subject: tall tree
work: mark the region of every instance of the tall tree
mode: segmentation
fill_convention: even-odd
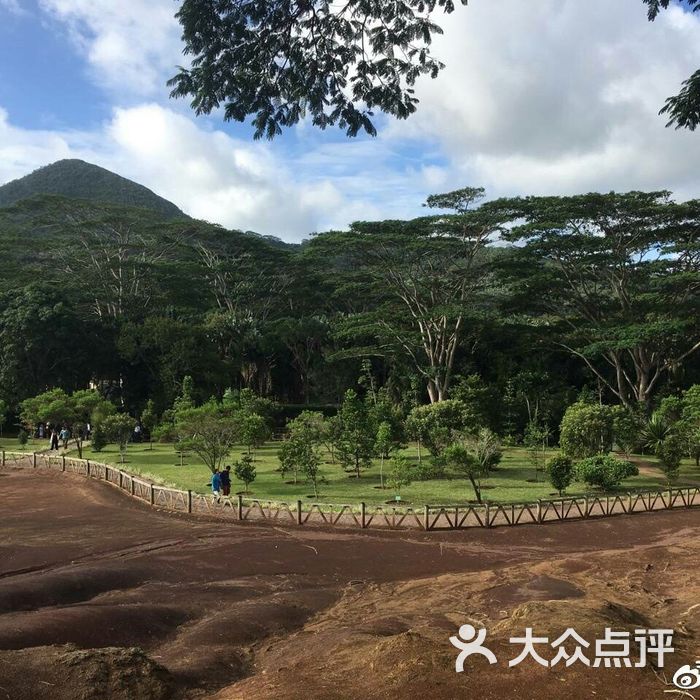
[[[559,328],[559,338],[554,341],[584,362],[600,383],[631,410],[638,403],[648,404],[663,378],[683,365],[700,347],[700,202],[672,203],[669,192],[592,194],[569,197],[534,197],[493,202],[485,205],[509,214],[515,224],[503,237],[518,244],[508,264],[515,295],[533,315],[533,322]]]
[[[393,347],[408,358],[426,383],[430,402],[446,399],[451,385],[456,354],[465,337],[469,318],[477,315],[488,280],[488,257],[486,247],[500,227],[499,211],[471,207],[483,197],[483,188],[465,188],[450,193],[428,197],[427,206],[449,210],[454,213],[424,217],[410,221],[358,222],[347,233],[319,236],[312,244],[331,254],[333,248],[343,250],[344,264],[359,269],[364,277],[365,290],[377,300],[374,309],[347,316],[346,334],[373,334],[386,354]]]

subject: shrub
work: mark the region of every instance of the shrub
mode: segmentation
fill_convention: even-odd
[[[576,477],[590,486],[597,486],[606,491],[611,490],[616,487],[626,478],[638,475],[638,468],[630,462],[620,460],[608,455],[599,455],[582,460],[576,465]]]
[[[656,446],[656,456],[658,457],[661,469],[665,474],[669,484],[674,481],[678,477],[681,461],[685,453],[685,445],[681,436],[676,434],[672,434]]]
[[[433,458],[432,460],[419,463],[415,468],[415,479],[418,481],[424,481],[443,478],[445,474],[445,465],[443,460],[438,458]]]
[[[248,455],[244,455],[234,466],[234,473],[237,479],[243,482],[245,487],[245,491],[247,494],[249,485],[256,479],[256,469],[252,462],[252,458]]]
[[[578,402],[568,407],[563,417],[560,428],[560,445],[564,453],[572,459],[581,459],[609,452],[612,446],[612,417],[610,407],[589,403]]]
[[[91,447],[93,452],[100,452],[107,444],[107,438],[102,427],[99,424],[93,427],[91,438]]]
[[[547,462],[546,469],[549,476],[550,482],[561,496],[566,489],[572,482],[574,478],[574,468],[571,459],[562,455],[554,457]]]
[[[27,431],[21,428],[18,434],[18,441],[21,446],[26,446],[27,443],[29,439],[29,435]]]

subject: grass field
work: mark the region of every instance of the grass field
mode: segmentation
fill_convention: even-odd
[[[288,483],[290,476],[283,480],[278,470],[277,452],[280,443],[269,443],[255,452],[256,481],[250,487],[249,496],[280,501],[316,500],[320,502],[377,504],[393,500],[394,491],[379,488],[379,459],[357,479],[345,473],[338,464],[331,464],[328,454],[321,470],[327,482],[319,487],[319,499],[314,499],[312,487],[300,480],[298,484]],[[148,445],[129,445],[125,470],[140,474],[162,484],[203,493],[209,492],[209,469],[193,454],[185,455],[182,467],[178,456],[171,444],[154,444],[151,450]],[[482,482],[484,499],[494,502],[526,502],[558,496],[541,472],[539,482],[534,482],[534,468],[528,464],[527,451],[522,448],[505,448],[502,462],[492,476]],[[473,489],[465,479],[444,478],[426,481],[416,481],[401,490],[402,501],[416,505],[462,503],[474,499]],[[642,457],[646,466],[641,466],[639,476],[626,480],[621,487],[621,491],[664,488],[666,484],[664,475],[653,466],[654,457]],[[119,466],[119,455],[115,446],[110,445],[99,453],[86,449],[83,457]],[[678,485],[700,485],[700,471],[689,460],[684,463]],[[584,495],[587,491],[585,484],[573,484],[567,491],[567,495]],[[412,445],[402,452],[417,463],[417,449]],[[232,494],[243,490],[243,484],[234,479],[232,474]],[[231,464],[243,453],[242,449],[231,452]]]

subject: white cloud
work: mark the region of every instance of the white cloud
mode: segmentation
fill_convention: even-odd
[[[97,82],[120,95],[148,96],[157,93],[167,95],[165,81],[176,72],[176,64],[185,62],[180,39],[180,27],[174,16],[177,6],[172,0],[65,0],[39,0],[40,7],[52,17],[65,25],[78,49],[84,54]]]
[[[302,123],[293,138],[265,144],[241,140],[209,127],[215,120],[195,120],[183,102],[169,104],[164,83],[181,57],[180,29],[173,15],[178,5],[171,0],[41,0],[40,7],[65,26],[88,62],[96,83],[109,87],[115,107],[111,121],[92,133],[19,130],[0,112],[0,182],[61,157],[76,156],[99,163],[147,185],[193,215],[234,227],[297,238],[312,231],[345,226],[354,219],[416,216],[427,194],[469,185],[484,185],[489,195],[570,193],[594,190],[673,189],[680,198],[697,197],[700,187],[700,133],[667,129],[657,109],[700,64],[700,17],[674,7],[649,24],[641,0],[475,0],[441,20],[446,34],[435,41],[434,52],[449,65],[437,80],[424,79],[418,84],[419,112],[405,122],[389,121],[376,140],[333,140]]]
[[[436,139],[451,164],[450,182],[454,185],[485,184],[491,194],[566,193],[593,190],[670,188],[685,196],[698,192],[700,173],[696,166],[700,156],[700,134],[666,129],[664,118],[656,114],[667,96],[678,91],[681,82],[700,65],[700,18],[675,7],[649,24],[641,0],[535,0],[500,0],[496,3],[476,0],[444,21],[445,35],[436,41],[434,49],[448,66],[436,81],[422,81],[417,91],[422,103],[417,114],[405,123],[394,123],[388,131],[393,139]]]
[[[4,9],[15,15],[21,15],[25,12],[19,3],[19,0],[0,0],[0,10]]]
[[[300,172],[297,165],[304,160],[286,159],[268,144],[237,140],[220,131],[208,130],[187,117],[155,104],[144,104],[128,109],[116,109],[111,119],[98,130],[91,132],[59,132],[28,130],[11,125],[6,112],[0,109],[0,184],[24,175],[41,166],[62,158],[80,158],[112,170],[143,184],[175,203],[190,215],[234,228],[276,235],[293,242],[314,231],[345,227],[351,219],[380,217],[384,209],[374,203],[368,193],[395,191],[402,183],[390,179],[373,187],[372,177],[383,178],[382,172],[364,172],[348,163],[351,175],[326,176],[321,169],[309,167]],[[316,160],[323,162],[322,153]]]

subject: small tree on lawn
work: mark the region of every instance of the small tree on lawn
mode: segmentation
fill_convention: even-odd
[[[92,451],[98,453],[107,445],[108,441],[101,423],[96,423],[92,429],[91,444]]]
[[[24,447],[27,445],[29,438],[29,434],[25,429],[21,428],[18,433],[18,441],[20,446]]]
[[[672,433],[656,447],[656,455],[659,461],[659,466],[666,476],[669,487],[678,477],[682,459],[686,451],[684,441],[681,435]]]
[[[124,414],[113,414],[105,418],[102,422],[101,427],[108,441],[116,443],[118,446],[120,454],[120,462],[124,464],[128,444],[132,437],[136,422],[131,416]]]
[[[612,419],[613,441],[628,459],[631,453],[640,445],[643,428],[643,422],[638,414],[623,406],[614,406],[611,411]]]
[[[186,409],[177,412],[176,417],[175,431],[178,436],[181,447],[196,453],[212,473],[221,468],[224,461],[237,442],[239,433],[239,424],[236,418],[220,404],[212,400],[199,407]]]
[[[487,428],[481,428],[475,436],[471,436],[467,438],[467,443],[484,475],[488,476],[491,472],[500,462],[502,458],[502,453],[500,441],[498,437],[494,432]]]
[[[581,459],[609,452],[612,446],[612,419],[610,407],[581,401],[568,407],[561,422],[560,431],[560,445],[564,453],[573,460]]]
[[[576,475],[579,481],[583,481],[590,486],[597,486],[606,491],[610,491],[617,487],[626,478],[638,475],[638,468],[630,462],[620,460],[608,455],[597,455],[583,460],[576,465]]]
[[[469,480],[472,486],[477,502],[482,504],[481,485],[481,479],[488,476],[488,472],[483,463],[479,462],[473,452],[463,445],[459,443],[454,443],[444,449],[441,458],[449,468],[459,475]]]
[[[644,447],[650,450],[655,454],[659,448],[670,435],[674,432],[673,426],[661,412],[656,411],[650,417],[643,430],[642,436]]]
[[[534,421],[530,421],[526,427],[524,437],[524,443],[528,450],[528,456],[531,464],[534,468],[535,472],[535,482],[539,481],[539,472],[545,468],[547,443],[550,433],[549,429],[545,426]]]
[[[413,479],[413,469],[409,460],[404,455],[397,455],[392,460],[391,467],[387,481],[389,487],[393,489],[395,493],[395,500],[400,502],[401,498],[401,488],[411,484]]]
[[[283,478],[287,473],[292,472],[294,476],[294,482],[296,485],[299,471],[306,473],[304,465],[312,462],[311,454],[316,454],[323,439],[323,415],[317,412],[303,411],[300,415],[287,423],[288,434],[278,453]]]
[[[248,455],[251,455],[252,451],[262,446],[271,437],[272,432],[266,420],[259,414],[242,410],[236,413],[239,426],[239,433],[241,441],[246,445]]]
[[[144,408],[141,415],[141,422],[148,434],[150,448],[152,451],[153,431],[158,423],[158,418],[153,400],[149,399]]]
[[[235,463],[234,468],[234,474],[238,480],[243,482],[245,492],[247,495],[249,485],[255,481],[256,477],[256,468],[252,463],[252,459],[250,455],[243,455],[240,460]]]
[[[299,465],[301,471],[309,482],[313,485],[314,491],[314,497],[318,499],[318,485],[323,479],[320,472],[321,460],[320,450],[313,444],[307,444],[300,450],[299,457]]]
[[[388,421],[384,421],[378,426],[375,442],[375,448],[380,458],[380,487],[384,490],[384,460],[390,456],[390,452],[395,448],[395,444],[392,438],[392,426]]]
[[[572,462],[567,456],[559,455],[550,459],[547,463],[546,467],[550,482],[560,495],[563,496],[566,489],[572,482],[574,478],[574,467]]]
[[[374,450],[375,432],[371,423],[366,404],[360,400],[354,390],[348,390],[339,411],[340,426],[336,446],[340,462],[346,471],[354,471],[357,477],[360,478],[361,470],[370,466]]]

